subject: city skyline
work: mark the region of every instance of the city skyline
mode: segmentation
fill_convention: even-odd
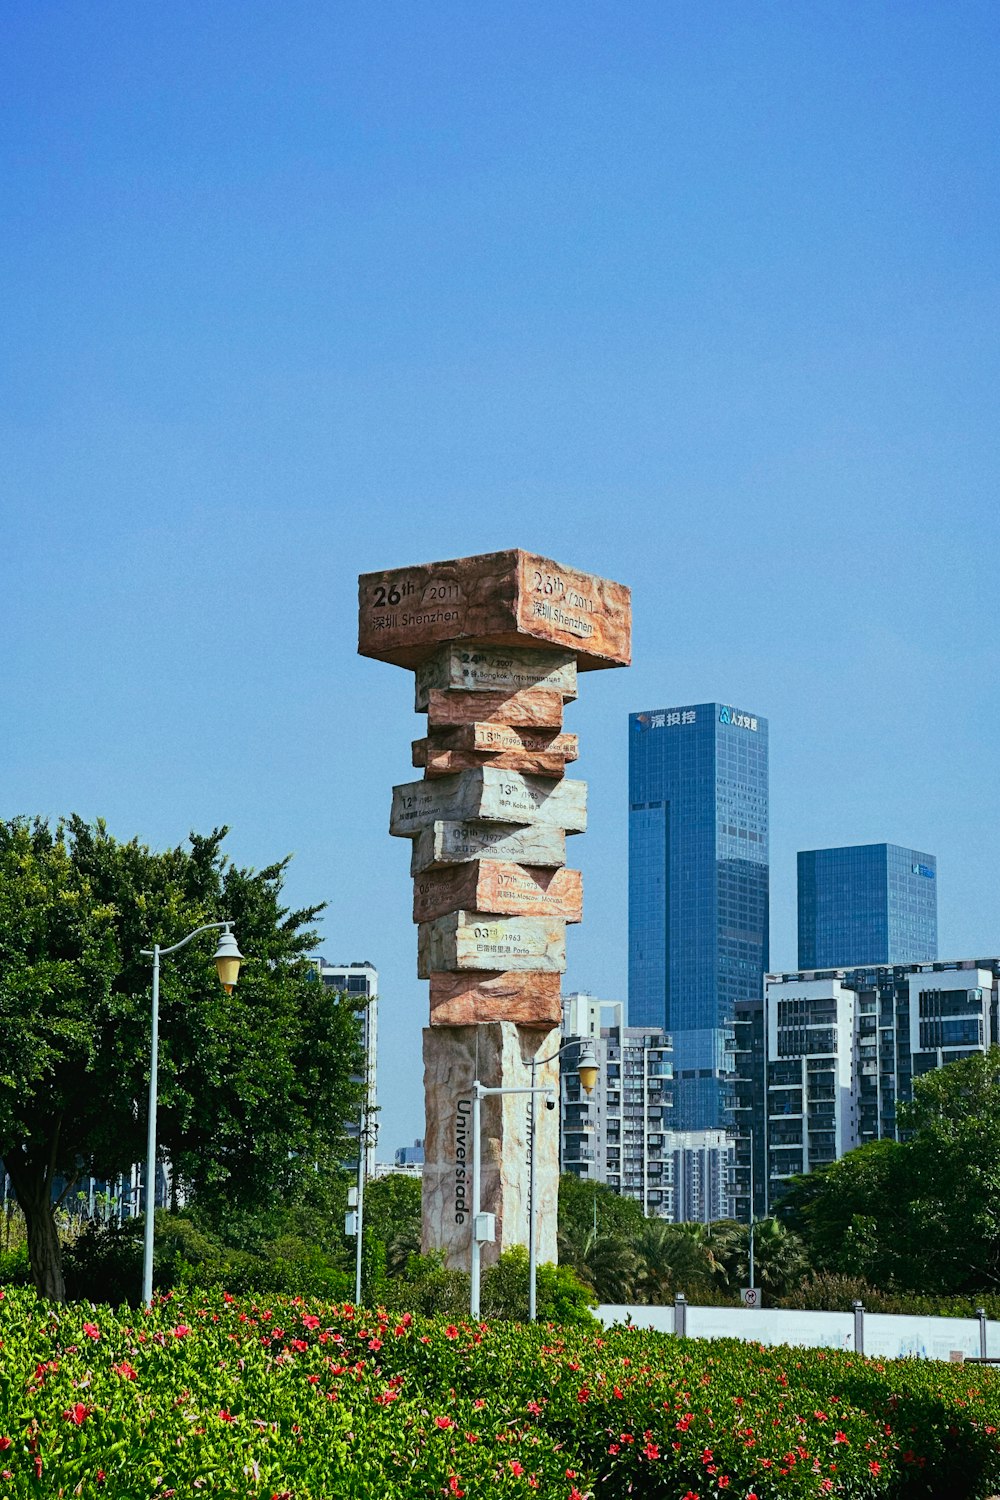
[[[941,955],[1000,951],[991,851],[1000,827],[998,641],[990,559],[1000,543],[996,433],[999,142],[995,10],[984,5],[856,8],[793,5],[580,7],[515,1],[487,16],[433,0],[418,8],[180,1],[168,10],[11,6],[3,49],[4,343],[0,358],[0,628],[5,696],[0,772],[2,815],[78,813],[162,849],[226,823],[233,860],[260,868],[291,852],[289,904],[325,901],[317,951],[370,959],[380,971],[381,1138],[388,1146],[423,1135],[419,1034],[428,991],[416,978],[409,875],[388,829],[390,786],[413,778],[400,724],[413,718],[406,677],[355,657],[358,573],[518,545],[630,585],[634,612],[633,667],[597,674],[566,714],[590,791],[589,831],[573,845],[584,879],[584,923],[569,932],[567,988],[621,996],[626,985],[627,716],[655,702],[749,704],[771,721],[771,965],[796,968],[796,851],[888,839],[937,854]]]

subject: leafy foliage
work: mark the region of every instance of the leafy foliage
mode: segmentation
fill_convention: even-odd
[[[777,1209],[781,1219],[804,1235],[813,1267],[818,1272],[862,1280],[882,1291],[942,1296],[1000,1292],[1000,1052],[965,1059],[914,1079],[912,1102],[898,1106],[899,1125],[907,1137],[900,1142],[883,1141],[863,1146],[809,1177],[797,1179]]]
[[[287,860],[257,871],[232,866],[221,852],[224,828],[159,854],[74,817],[52,829],[43,820],[0,822],[0,1149],[26,1217],[35,1285],[57,1299],[63,1292],[58,1239],[51,1209],[53,1183],[62,1177],[68,1194],[82,1176],[113,1177],[144,1157],[149,1057],[150,960],[141,954],[155,940],[169,945],[205,922],[231,918],[247,959],[236,993],[227,997],[218,985],[205,939],[170,955],[161,970],[161,1036],[158,1132],[162,1153],[207,1210],[238,1212],[285,1195],[317,1164],[330,1168],[345,1154],[345,1123],[359,1105],[361,1054],[354,1002],[333,994],[313,979],[305,958],[316,942],[310,925],[321,907],[290,911],[280,901]]]

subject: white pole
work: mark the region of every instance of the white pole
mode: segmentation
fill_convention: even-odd
[[[529,1306],[528,1311],[529,1321],[533,1323],[536,1319],[536,1282],[537,1258],[535,1213],[536,1207],[536,1161],[538,1121],[535,1082],[536,1059],[532,1059],[530,1064],[531,1080],[531,1088],[529,1114],[530,1121],[528,1227],[529,1249]]]
[[[362,1266],[364,1201],[367,1111],[367,1088],[361,1110],[358,1141],[359,1150],[358,1171],[358,1190],[356,1234],[355,1301],[355,1305],[360,1305],[362,1292]]]
[[[478,1321],[480,1317],[480,1246],[477,1236],[477,1223],[481,1206],[481,1147],[480,1142],[481,1120],[481,1083],[477,1078],[473,1083],[472,1120],[472,1207],[470,1277],[470,1308],[472,1320]]]
[[[154,1209],[155,1197],[156,1132],[159,1011],[159,971],[160,949],[158,944],[154,944],[153,959],[151,1033],[151,1059],[148,1116],[145,1222],[144,1226],[143,1301],[148,1307],[152,1305]]]
[[[749,1134],[749,1288],[754,1290],[754,1161],[753,1157],[754,1147],[753,1131],[751,1127]]]

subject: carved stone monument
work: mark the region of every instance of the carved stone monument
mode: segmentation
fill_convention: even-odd
[[[535,1060],[535,1084],[558,1087],[558,1061],[541,1063],[559,1047],[560,977],[565,967],[565,925],[582,920],[581,873],[566,868],[566,837],[586,827],[586,785],[565,777],[566,764],[577,759],[577,736],[563,732],[563,706],[577,696],[578,672],[630,663],[630,596],[628,588],[517,549],[362,575],[359,580],[359,653],[414,670],[416,711],[427,714],[427,735],[412,742],[412,761],[425,777],[394,787],[389,832],[411,840],[414,921],[418,924],[418,974],[430,981],[430,1024],[424,1031],[426,1129],[423,1180],[423,1249],[444,1249],[449,1265],[468,1269],[471,1256],[471,1084],[477,1076],[487,1087],[528,1088]],[[497,1240],[483,1247],[484,1264],[528,1238],[529,1096],[484,1099],[482,1209],[496,1215]],[[555,1261],[558,1176],[558,1111],[537,1110],[536,1242],[539,1259]]]

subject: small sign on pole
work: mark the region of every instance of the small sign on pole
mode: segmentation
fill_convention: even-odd
[[[740,1294],[741,1304],[746,1308],[755,1309],[762,1306],[762,1300],[761,1293],[759,1288],[741,1288]]]

